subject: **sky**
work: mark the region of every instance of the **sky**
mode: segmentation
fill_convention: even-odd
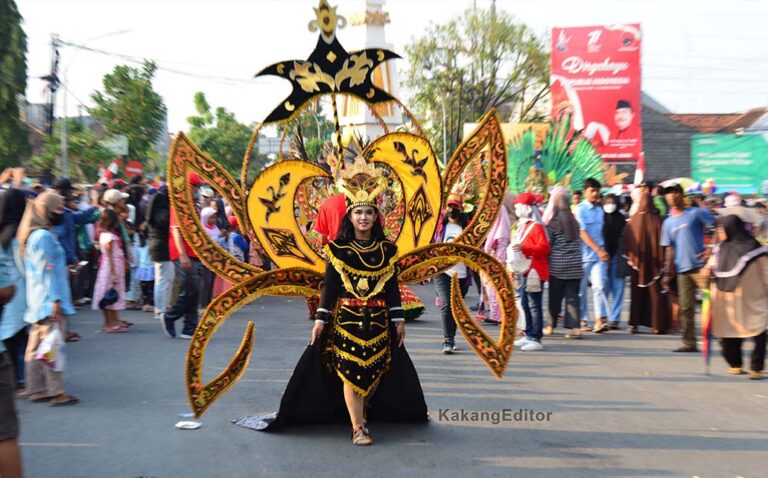
[[[307,58],[318,37],[307,28],[318,2],[314,0],[17,0],[28,39],[28,102],[44,102],[45,83],[38,78],[48,73],[51,60],[51,33],[56,33],[64,40],[111,53],[107,55],[66,47],[61,50],[62,81],[68,86],[67,111],[72,116],[84,111],[82,106],[92,106],[90,94],[101,87],[102,78],[118,64],[133,64],[130,59],[151,58],[160,66],[153,86],[164,98],[169,111],[169,130],[187,130],[186,117],[194,115],[193,94],[202,90],[213,107],[222,106],[235,113],[238,120],[248,124],[261,121],[291,91],[287,81],[277,78],[252,78],[257,71],[279,60]],[[768,27],[768,0],[497,0],[496,8],[512,14],[547,42],[552,26],[584,26],[614,23],[641,23],[643,34],[642,57],[642,89],[675,113],[731,113],[768,105]],[[473,2],[454,0],[388,0],[383,9],[390,13],[391,22],[386,28],[387,42],[404,57],[406,45],[432,25],[444,23],[460,15]],[[341,16],[364,11],[365,0],[330,0]],[[364,47],[349,30],[349,26],[336,34],[349,51]],[[491,0],[474,0],[478,7],[489,7]],[[401,72],[408,68],[404,58],[396,66]],[[63,95],[59,94],[56,113],[61,112]],[[402,90],[398,96],[407,104],[408,92]]]

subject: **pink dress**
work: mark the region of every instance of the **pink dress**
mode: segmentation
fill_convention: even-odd
[[[95,310],[100,310],[99,303],[109,289],[114,287],[118,294],[118,301],[106,308],[112,310],[125,310],[125,257],[121,239],[114,233],[101,231],[99,238],[99,243],[102,253],[93,294],[92,307]],[[116,283],[112,284],[111,271],[108,258],[105,252],[106,246],[112,242],[112,260],[114,263],[114,268],[117,279]]]

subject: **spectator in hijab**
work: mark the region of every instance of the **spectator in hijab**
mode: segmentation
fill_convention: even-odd
[[[664,263],[664,249],[661,245],[662,220],[654,206],[650,191],[645,187],[633,189],[633,204],[624,237],[624,241],[630,273],[631,294],[629,324],[631,333],[637,333],[639,326],[650,327],[655,334],[664,334],[669,326],[669,317],[670,307],[667,294],[662,292],[661,279]]]
[[[719,242],[708,264],[709,271],[714,280],[710,285],[712,324],[712,334],[721,339],[722,354],[729,365],[731,374],[743,374],[742,365],[742,344],[744,339],[751,338],[754,343],[750,364],[749,377],[753,379],[762,379],[766,352],[766,330],[768,326],[768,248],[762,245],[748,232],[743,220],[736,215],[726,215],[717,220],[717,234]]]
[[[17,233],[20,250],[24,255],[27,293],[27,309],[25,320],[31,325],[25,359],[26,368],[25,373],[26,387],[20,396],[34,402],[50,401],[53,406],[70,405],[78,402],[77,398],[64,392],[64,372],[58,372],[34,358],[41,342],[57,328],[62,329],[64,316],[74,314],[69,285],[65,251],[54,235],[54,227],[63,222],[64,210],[64,198],[51,191],[46,191],[28,204]]]
[[[518,293],[520,297],[526,321],[525,336],[515,341],[515,346],[520,346],[522,351],[542,351],[543,319],[542,299],[544,282],[549,281],[549,262],[550,244],[537,205],[539,198],[532,193],[521,193],[515,201],[515,215],[518,219],[517,227],[507,252],[507,264],[513,263],[512,269],[517,275],[519,284]],[[529,267],[520,269],[513,264],[527,261]],[[516,259],[524,257],[522,261]]]
[[[511,225],[508,207],[513,207],[510,200],[510,196],[508,193],[503,203],[499,209],[499,213],[487,237],[484,250],[502,263],[506,264],[506,255],[511,237]],[[485,302],[488,306],[488,315],[477,314],[484,322],[492,324],[501,324],[501,310],[496,291],[488,280],[481,276],[485,298]]]
[[[609,261],[606,268],[605,283],[606,296],[611,301],[610,306],[606,303],[609,309],[608,322],[607,326],[612,330],[618,330],[624,301],[624,293],[626,284],[627,266],[624,256],[624,236],[626,219],[620,208],[619,198],[613,194],[608,194],[603,198],[604,222],[603,229],[604,247],[609,256]]]
[[[568,191],[563,187],[558,186],[551,191],[548,205],[543,218],[551,245],[549,257],[550,268],[549,291],[549,302],[548,309],[550,317],[550,324],[544,330],[544,335],[551,335],[557,325],[558,318],[562,309],[563,300],[565,297],[565,310],[564,321],[565,328],[569,330],[567,338],[578,339],[582,338],[579,320],[580,315],[579,298],[580,283],[583,275],[583,266],[581,260],[581,246],[579,234],[579,226],[571,210],[568,199]]]
[[[207,207],[202,209],[201,214],[201,220],[205,231],[212,240],[224,248],[226,247],[226,235],[217,227],[216,222],[217,217],[216,212],[212,207]],[[212,299],[213,293],[213,285],[215,274],[209,269],[204,267],[202,285],[200,296],[200,308],[206,308]]]

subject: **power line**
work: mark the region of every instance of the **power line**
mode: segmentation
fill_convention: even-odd
[[[220,82],[231,85],[240,84],[252,84],[265,81],[262,79],[251,79],[201,74],[162,66],[161,62],[167,62],[163,60],[152,59],[148,58],[157,65],[158,70],[183,76]],[[62,40],[60,44],[102,55],[108,56],[139,64],[142,64],[149,59],[90,47]]]

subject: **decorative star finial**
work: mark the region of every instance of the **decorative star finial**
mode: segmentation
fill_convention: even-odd
[[[321,36],[326,43],[330,43],[334,40],[336,28],[344,28],[347,23],[345,18],[336,14],[336,7],[331,7],[326,0],[320,0],[319,7],[314,9],[317,18],[309,23],[308,27],[311,33],[320,30]]]
[[[372,72],[383,62],[400,56],[386,49],[374,48],[351,52],[347,52],[337,39],[334,32],[338,24],[341,28],[347,23],[344,18],[336,15],[335,8],[331,8],[325,0],[321,0],[319,7],[315,9],[317,19],[309,23],[310,31],[320,30],[320,34],[315,48],[307,60],[289,60],[274,64],[257,73],[255,77],[270,75],[287,79],[292,83],[293,91],[263,122],[268,123],[289,120],[307,103],[317,96],[332,93],[346,94],[354,97],[370,105],[390,101],[394,99],[389,93],[373,84]]]

